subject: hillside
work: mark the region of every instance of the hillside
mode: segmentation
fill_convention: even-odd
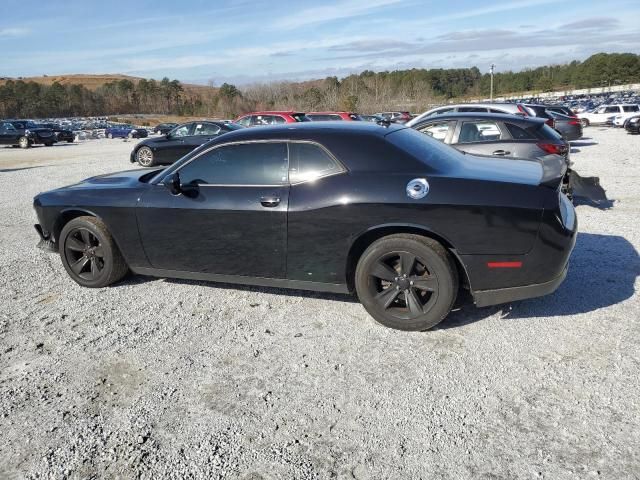
[[[25,82],[34,82],[42,85],[49,86],[56,82],[62,85],[81,85],[89,90],[94,91],[103,85],[112,82],[122,80],[128,80],[136,84],[143,78],[119,74],[66,74],[64,75],[47,75],[31,77],[20,77],[19,79]],[[185,92],[193,94],[210,94],[215,93],[218,89],[202,85],[180,83]],[[7,80],[18,80],[18,78],[2,77],[0,80],[0,85],[5,84]]]

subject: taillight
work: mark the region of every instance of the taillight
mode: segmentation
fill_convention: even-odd
[[[553,128],[555,128],[555,121],[551,118],[549,118],[544,122],[548,125]]]
[[[518,104],[517,107],[518,111],[524,115],[525,116],[529,116],[529,114],[525,108],[522,105]]]
[[[577,119],[573,119],[567,122],[569,123],[567,124],[572,125],[579,125],[582,123]]]
[[[562,144],[546,143],[541,142],[536,145],[548,154],[565,155],[568,150],[567,146]]]

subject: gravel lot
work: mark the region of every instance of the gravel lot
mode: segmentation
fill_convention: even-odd
[[[435,330],[420,334],[395,331],[377,325],[354,299],[342,296],[195,282],[132,277],[110,289],[82,289],[68,278],[57,256],[37,250],[32,199],[35,194],[98,174],[129,168],[130,141],[102,140],[26,150],[0,149],[0,478],[107,478],[374,479],[523,479],[640,479],[640,298],[636,292],[640,241],[639,138],[622,131],[591,127],[574,147],[575,168],[583,175],[598,175],[613,204],[609,210],[581,204],[578,208],[580,232],[567,279],[553,296],[482,309],[464,305]]]

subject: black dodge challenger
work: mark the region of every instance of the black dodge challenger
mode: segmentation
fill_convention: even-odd
[[[352,125],[319,122],[233,131],[213,140],[165,169],[135,170],[90,178],[74,185],[39,194],[34,199],[42,245],[59,252],[66,271],[80,286],[103,287],[122,279],[129,270],[138,274],[336,292],[355,292],[367,311],[381,324],[404,330],[425,330],[442,321],[452,308],[460,287],[469,289],[478,307],[544,295],[554,291],[564,279],[576,235],[577,223],[573,204],[558,190],[566,166],[560,157],[557,170],[536,161],[505,160],[465,155],[410,128],[356,122]]]

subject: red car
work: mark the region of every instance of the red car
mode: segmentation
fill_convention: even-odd
[[[292,111],[263,111],[259,112],[254,112],[246,114],[238,118],[235,122],[245,127],[279,124],[303,122],[309,120],[305,115],[305,113]]]
[[[351,112],[308,112],[306,115],[309,120],[314,121],[358,121],[362,120],[358,114]]]

